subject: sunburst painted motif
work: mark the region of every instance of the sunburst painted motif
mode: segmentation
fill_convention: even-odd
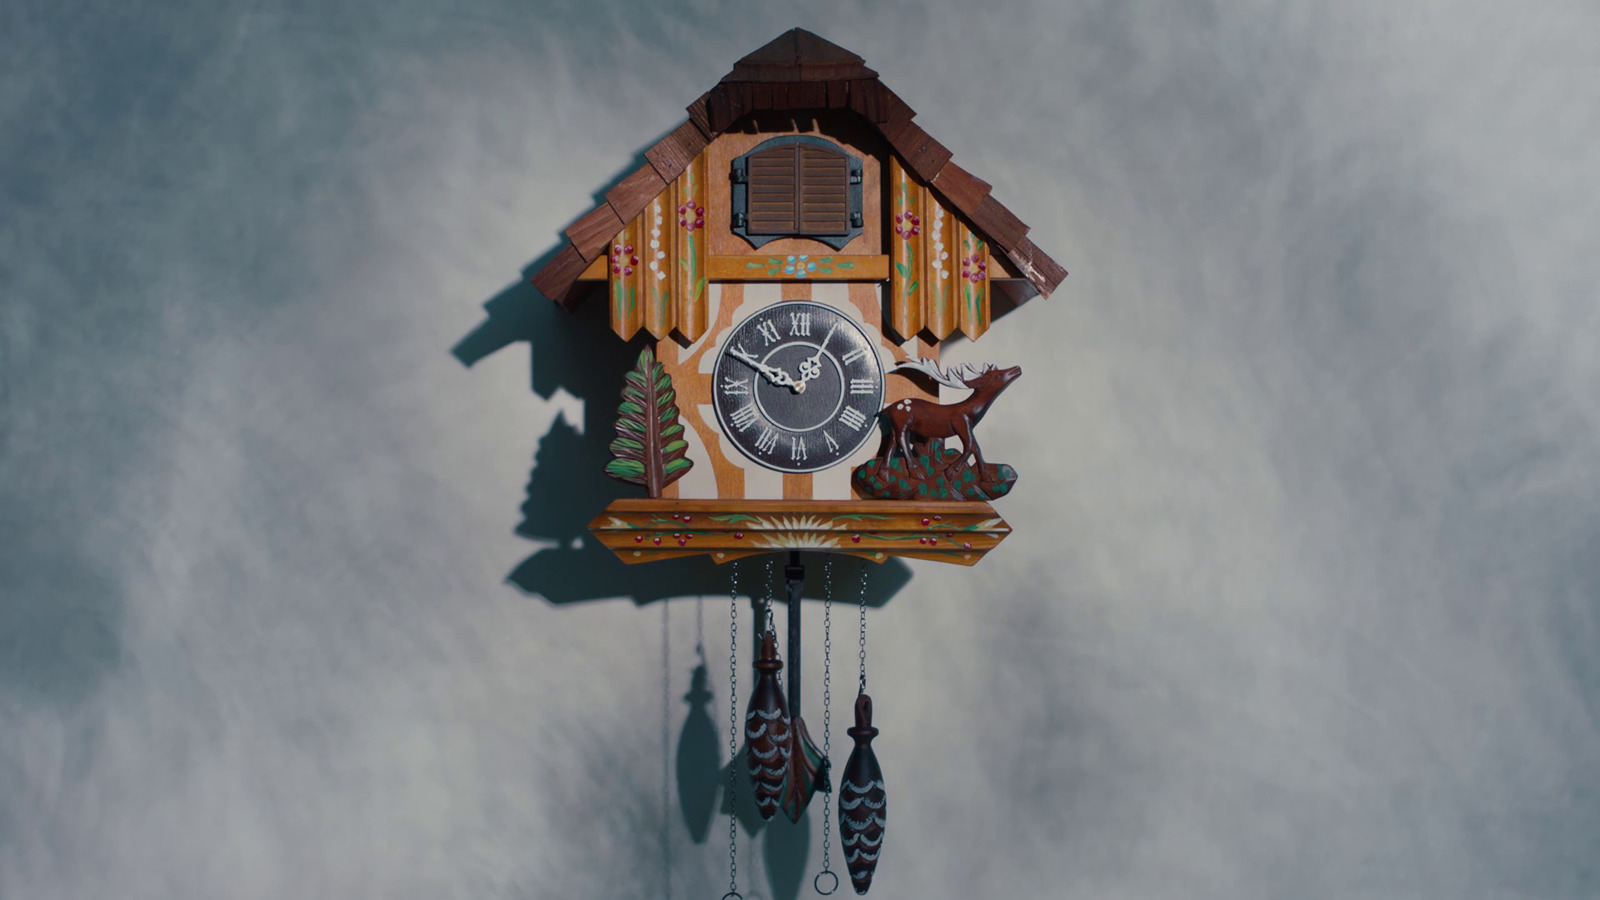
[[[809,532],[774,531],[754,535],[751,542],[754,547],[764,549],[835,549],[841,547],[841,540],[839,536]]]
[[[797,516],[755,517],[755,521],[749,528],[753,531],[800,532],[817,532],[838,531],[843,529],[818,516],[805,515]]]

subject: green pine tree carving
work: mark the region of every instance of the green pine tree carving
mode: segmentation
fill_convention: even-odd
[[[635,367],[626,374],[616,427],[617,436],[609,446],[615,458],[605,466],[607,474],[616,479],[645,486],[652,498],[660,497],[663,488],[687,472],[694,465],[686,456],[688,446],[683,437],[684,427],[680,422],[670,375],[656,359],[651,348],[647,347],[641,352]]]

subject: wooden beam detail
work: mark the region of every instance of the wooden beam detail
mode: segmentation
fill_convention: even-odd
[[[893,272],[890,279],[888,325],[901,341],[913,339],[924,326],[923,284],[925,279],[921,265],[925,260],[925,240],[921,230],[924,208],[924,191],[915,182],[898,157],[891,154],[889,172],[889,190],[891,205],[892,236],[885,234],[892,248]]]
[[[608,203],[604,203],[579,219],[565,230],[565,234],[585,262],[591,261],[607,252],[609,243],[625,224]]]
[[[560,250],[551,261],[530,277],[530,281],[544,296],[570,310],[576,306],[579,292],[574,289],[574,284],[585,269],[585,261],[574,246],[569,243]]]
[[[709,141],[693,122],[686,121],[645,152],[646,157],[664,181],[671,181],[677,178],[692,161],[699,157]]]
[[[959,243],[956,238],[958,219],[933,192],[924,191],[925,206],[931,207],[931,215],[925,217],[928,247],[922,271],[922,281],[926,287],[922,294],[924,309],[924,327],[937,340],[942,341],[955,331],[959,324],[959,315],[955,298],[960,268],[958,257]]]
[[[951,161],[946,163],[932,179],[931,183],[956,209],[965,213],[977,209],[984,199],[991,192],[991,185]]]
[[[609,246],[611,276],[609,281],[610,309],[610,323],[613,331],[624,340],[632,339],[644,322],[643,307],[645,300],[642,290],[643,285],[639,219],[633,219],[615,235]]]
[[[636,217],[667,187],[667,183],[655,170],[653,166],[647,163],[625,178],[605,194],[606,200],[623,221]]]
[[[890,257],[886,255],[870,255],[806,254],[804,261],[797,254],[792,261],[790,255],[757,255],[709,256],[707,271],[712,281],[784,281],[799,280],[814,281],[881,281],[889,279]],[[805,264],[812,264],[804,276],[798,276],[792,271],[784,271]]]
[[[673,298],[676,286],[673,282],[676,254],[676,238],[679,233],[673,214],[672,191],[663,191],[650,201],[639,218],[638,230],[641,236],[639,256],[644,264],[634,274],[641,279],[640,294],[643,306],[643,328],[658,340],[665,339],[677,324],[677,308]]]
[[[1012,531],[988,502],[856,500],[852,501],[618,499],[588,525],[592,535],[629,564],[706,554],[719,563],[751,555],[792,550],[825,550],[881,562],[894,555],[972,566]]]
[[[704,229],[707,200],[707,157],[703,152],[686,166],[673,184],[671,208],[667,210],[667,225],[674,233],[674,251],[668,255],[676,306],[676,328],[687,340],[694,341],[704,335],[708,326],[709,305],[707,260],[710,240]]]
[[[962,332],[970,339],[977,340],[991,325],[990,284],[990,252],[987,242],[963,223],[958,221],[956,229],[956,248],[960,255],[953,267],[952,277],[957,280],[959,295],[959,321]]]

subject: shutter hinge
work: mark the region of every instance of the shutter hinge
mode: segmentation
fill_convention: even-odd
[[[861,184],[863,181],[863,175],[860,167],[855,167],[851,169],[849,176],[849,184]]]
[[[745,167],[742,165],[736,164],[731,168],[729,177],[731,182],[735,184],[743,184],[747,183],[747,175]]]
[[[732,227],[737,228],[742,228],[747,226],[747,218],[745,213],[741,212],[736,212],[732,214]]]
[[[864,220],[862,212],[852,212],[850,215],[850,219],[851,227],[856,228],[864,227]]]

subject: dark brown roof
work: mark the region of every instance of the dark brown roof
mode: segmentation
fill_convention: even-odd
[[[605,252],[606,244],[700,153],[707,144],[743,116],[757,111],[803,109],[848,109],[864,117],[876,127],[908,169],[964,215],[1012,263],[1041,295],[1049,295],[1067,275],[1066,271],[1026,238],[1028,227],[990,195],[990,185],[952,162],[950,151],[914,123],[915,112],[879,81],[877,74],[855,54],[797,27],[738,61],[730,73],[687,108],[690,119],[645,152],[648,162],[607,193],[606,200],[565,230],[569,244],[529,279],[544,295],[570,308],[578,301],[576,281],[589,262]]]

